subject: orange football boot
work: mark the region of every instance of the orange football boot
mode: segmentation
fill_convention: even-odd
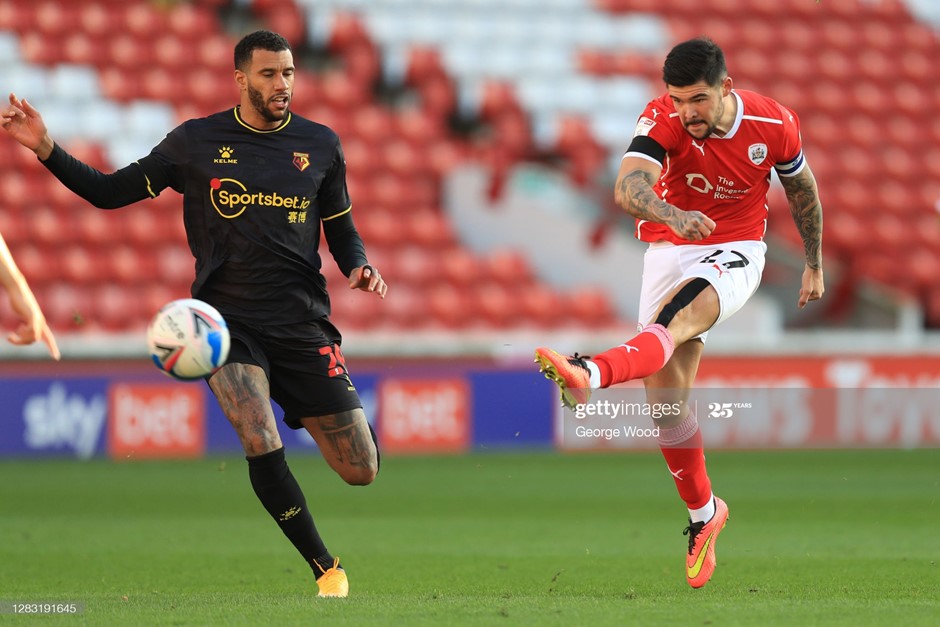
[[[544,347],[540,347],[535,350],[535,359],[546,378],[556,383],[560,387],[562,405],[572,410],[578,405],[587,404],[591,394],[590,381],[590,373],[585,362],[585,357],[580,356],[576,353],[572,356],[564,356],[553,350]]]
[[[689,544],[686,568],[687,579],[690,586],[697,588],[704,586],[710,579],[715,569],[716,563],[715,545],[719,534],[725,526],[729,516],[729,511],[726,502],[715,496],[715,515],[707,522],[690,523],[683,533],[689,536]]]
[[[323,574],[317,579],[317,584],[319,588],[318,597],[323,597],[344,598],[348,596],[349,589],[347,576],[345,572],[339,565],[339,558],[335,558],[333,566],[325,571],[317,564]]]

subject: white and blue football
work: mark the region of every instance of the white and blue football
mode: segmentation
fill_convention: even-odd
[[[194,380],[207,377],[224,365],[230,349],[230,334],[225,320],[214,307],[198,299],[179,299],[166,304],[154,316],[147,330],[147,344],[152,360],[159,369],[167,375],[180,380]]]

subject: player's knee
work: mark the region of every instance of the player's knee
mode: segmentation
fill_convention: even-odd
[[[341,473],[342,478],[347,484],[355,486],[363,486],[371,484],[376,478],[378,471],[378,464],[374,461],[371,463],[344,469]]]

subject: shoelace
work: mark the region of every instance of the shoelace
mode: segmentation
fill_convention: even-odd
[[[334,558],[333,566],[331,568],[324,570],[322,566],[317,562],[314,562],[321,571],[322,575],[318,580],[318,583],[324,592],[334,592],[340,584],[338,580],[331,575],[338,573],[339,558]]]
[[[688,551],[689,555],[692,555],[694,550],[695,540],[704,527],[705,523],[703,522],[698,522],[692,523],[690,519],[690,525],[683,530],[683,535],[689,535],[689,546]]]
[[[586,370],[588,370],[587,366],[584,360],[589,358],[591,356],[579,355],[576,351],[573,356],[568,358],[568,362],[572,365],[580,367]]]

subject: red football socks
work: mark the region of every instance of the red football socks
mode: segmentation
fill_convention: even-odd
[[[647,327],[632,339],[617,347],[606,351],[591,358],[600,371],[601,387],[605,388],[618,383],[647,377],[661,369],[668,361],[674,351],[674,342],[672,336],[665,327],[659,324],[654,324]]]
[[[702,438],[695,414],[690,412],[686,419],[675,427],[661,428],[658,440],[660,448],[675,482],[680,496],[691,511],[706,506],[712,496],[711,484],[706,469]]]

